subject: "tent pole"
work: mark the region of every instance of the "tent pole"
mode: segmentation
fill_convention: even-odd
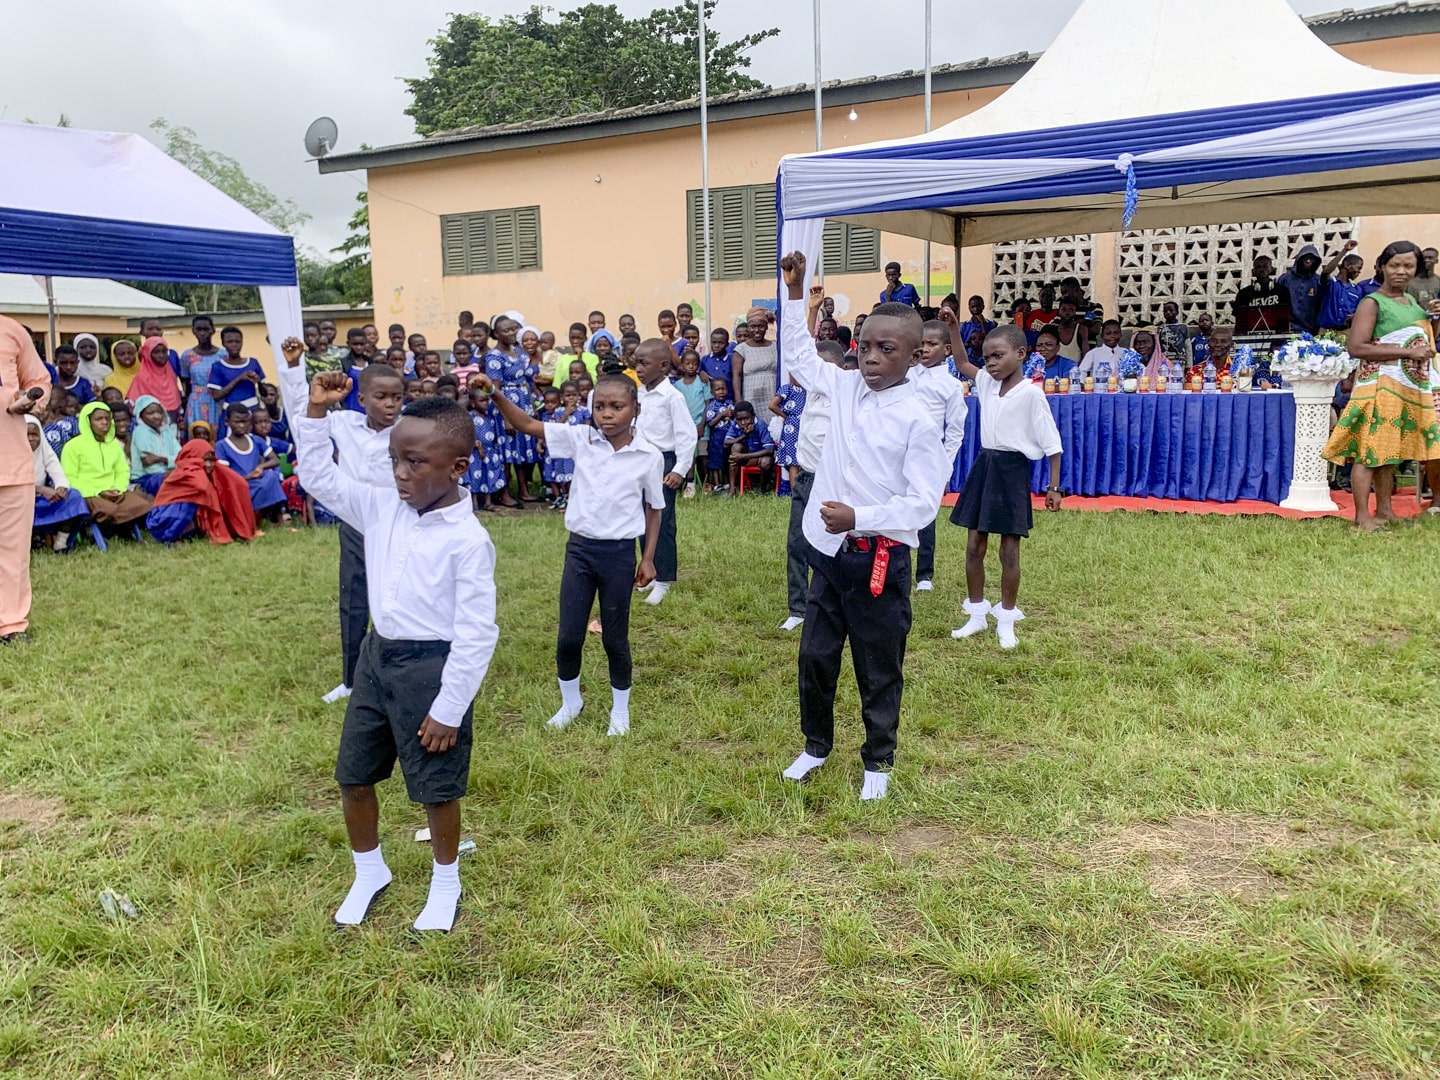
[[[705,13],[705,0],[697,0],[699,45],[699,81],[702,187],[703,254],[705,322],[708,331],[713,331],[716,325],[712,305],[712,241],[709,172],[708,165],[707,40]]]
[[[924,129],[927,134],[932,130],[932,0],[925,0],[924,11]],[[925,304],[928,308],[931,304],[931,242],[927,239],[924,243],[924,288]],[[956,276],[958,280],[958,264]]]
[[[962,290],[962,261],[963,239],[963,217],[958,215],[954,218],[953,241],[954,277],[954,290],[957,298],[963,296]]]
[[[817,152],[823,148],[822,79],[821,24],[821,13],[820,0],[813,0],[814,93],[815,133],[815,148]],[[823,287],[825,279],[823,244],[814,279]]]
[[[55,300],[53,288],[53,278],[47,274],[44,278],[44,285],[46,294],[48,315],[47,359],[53,367],[57,340]]]

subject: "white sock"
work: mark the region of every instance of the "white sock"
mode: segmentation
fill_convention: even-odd
[[[952,638],[961,639],[967,638],[984,630],[987,626],[987,614],[991,612],[991,605],[983,599],[976,603],[966,599],[962,605],[969,617],[965,625],[951,632]]]
[[[885,773],[865,770],[860,800],[865,801],[884,799],[887,795],[889,774]]]
[[[453,927],[462,893],[458,869],[458,859],[447,866],[434,861],[427,904],[414,923],[414,929],[418,931],[434,931],[449,932]]]
[[[610,723],[607,735],[618,736],[627,734],[630,726],[629,701],[631,692],[631,688],[621,689],[612,686],[613,701],[610,716]]]
[[[827,758],[813,756],[803,751],[797,758],[783,773],[784,778],[799,781],[805,781],[811,772],[824,764]]]
[[[563,730],[575,719],[579,716],[583,708],[583,701],[580,691],[580,680],[578,676],[571,680],[558,680],[562,696],[562,708],[546,723],[555,730]]]
[[[361,924],[365,919],[372,903],[392,880],[392,875],[383,858],[381,849],[378,845],[375,849],[365,852],[351,851],[355,867],[355,881],[334,917],[336,923],[345,926]]]
[[[1014,624],[1024,618],[1023,612],[1016,608],[1010,608],[996,607],[994,611],[997,624],[997,634],[1001,647],[1005,649],[1015,648],[1018,644],[1018,639],[1015,633]]]
[[[652,605],[659,605],[662,601],[672,586],[672,583],[668,582],[655,581],[653,585],[645,599],[646,603]]]
[[[322,702],[326,704],[331,704],[347,698],[352,695],[352,688],[342,683],[329,692],[323,695]]]
[[[804,623],[804,617],[791,615],[784,620],[780,625],[779,629],[786,632],[794,631]]]
[[[53,550],[58,551],[63,551],[68,545],[71,534],[67,531],[54,533]]]

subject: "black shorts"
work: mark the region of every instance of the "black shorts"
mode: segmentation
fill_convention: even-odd
[[[472,708],[464,713],[454,747],[441,754],[425,750],[418,733],[439,690],[451,643],[440,641],[389,641],[372,631],[365,636],[342,730],[335,773],[337,783],[348,786],[370,786],[390,777],[398,757],[410,800],[430,806],[464,797],[468,783],[472,733]]]

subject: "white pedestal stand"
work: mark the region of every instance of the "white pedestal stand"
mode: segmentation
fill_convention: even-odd
[[[1328,483],[1328,462],[1320,455],[1330,436],[1330,410],[1337,378],[1287,380],[1287,386],[1293,390],[1296,406],[1296,414],[1292,477],[1288,496],[1279,504],[1283,508],[1305,511],[1332,511],[1338,509],[1330,494]]]

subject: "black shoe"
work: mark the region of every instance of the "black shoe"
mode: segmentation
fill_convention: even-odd
[[[23,645],[31,643],[31,639],[26,631],[19,631],[11,634],[0,636],[0,645]]]

